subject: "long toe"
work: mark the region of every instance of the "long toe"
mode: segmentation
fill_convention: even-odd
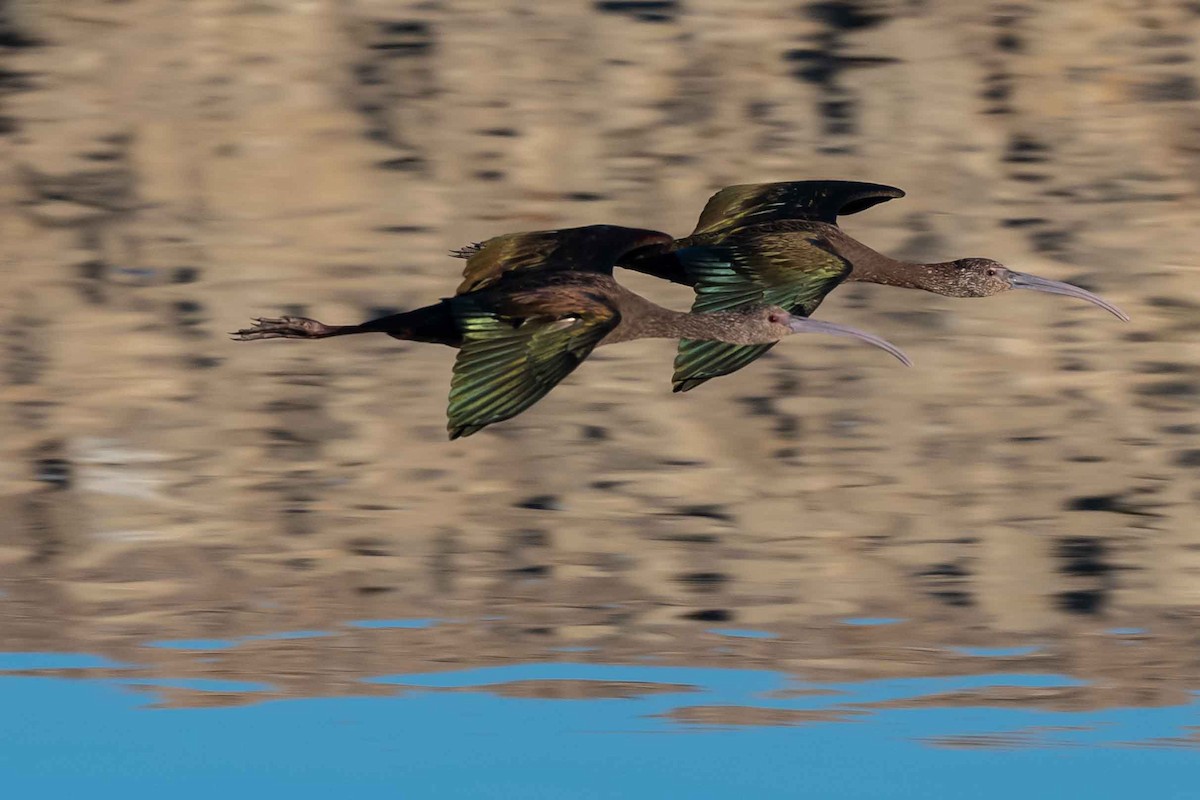
[[[301,317],[286,316],[279,318],[255,318],[252,326],[235,331],[230,334],[235,341],[250,341],[281,338],[317,338],[328,331],[328,326],[315,320]]]

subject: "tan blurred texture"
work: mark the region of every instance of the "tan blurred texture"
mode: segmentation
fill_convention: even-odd
[[[150,674],[265,680],[279,697],[384,691],[360,682],[373,675],[545,659],[768,667],[815,680],[1016,670],[1065,673],[1090,682],[1082,688],[936,696],[930,702],[1080,708],[1185,702],[1200,685],[1200,412],[1200,85],[1200,10],[1195,2],[658,0],[654,2],[293,0],[12,0],[0,16],[0,264],[0,408],[0,640],[5,651],[86,651],[146,666]],[[223,332],[281,310],[346,323],[452,294],[461,265],[445,251],[500,232],[606,222],[688,233],[708,194],[727,184],[824,177],[894,183],[910,196],[843,221],[846,230],[892,255],[937,259],[976,255],[1097,290],[1134,316],[1126,325],[1081,302],[1027,292],[969,301],[863,284],[838,289],[818,315],[888,336],[917,361],[907,371],[874,349],[814,336],[788,341],[752,367],[682,396],[670,393],[671,343],[653,340],[601,351],[527,414],[464,441],[446,442],[443,421],[453,351],[377,338],[235,344]],[[203,661],[190,652],[144,647],[162,638],[231,638],[299,628],[335,632],[317,639],[248,641]],[[683,720],[794,724],[804,720],[698,706],[677,711]],[[624,696],[646,688],[510,686],[520,696]],[[351,630],[348,620],[416,617],[444,620],[425,630]],[[683,308],[690,291],[623,274],[627,286]],[[1028,656],[978,659],[949,646],[1038,645]],[[716,626],[769,630],[774,639],[731,639],[708,632]],[[167,701],[202,705],[248,698],[177,691]],[[846,626],[845,616],[900,617],[896,625]]]

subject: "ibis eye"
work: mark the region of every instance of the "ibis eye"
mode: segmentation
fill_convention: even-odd
[[[772,323],[777,323],[781,322],[781,316],[775,313],[769,314],[769,321]]]
[[[988,268],[986,271],[986,275],[990,276],[994,276],[997,274],[997,270],[994,268]]]

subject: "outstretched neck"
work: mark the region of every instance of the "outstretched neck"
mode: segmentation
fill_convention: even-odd
[[[957,268],[954,261],[926,263],[901,261],[884,256],[878,258],[862,264],[855,263],[848,279],[853,280],[928,291],[940,294],[949,294],[954,285]]]
[[[622,318],[620,325],[602,341],[605,345],[638,339],[651,338],[710,340],[739,344],[763,343],[765,334],[748,323],[748,317],[743,313],[727,312],[692,313],[675,311],[658,305],[637,295],[628,292],[621,299],[620,307]]]
[[[838,253],[851,263],[852,269],[846,280],[874,283],[922,290],[945,294],[954,284],[957,268],[954,261],[928,263],[910,262],[896,259],[878,252],[842,233],[832,241]]]

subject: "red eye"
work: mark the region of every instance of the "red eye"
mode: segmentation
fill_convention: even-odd
[[[781,316],[775,313],[769,314],[769,321],[772,323],[777,323],[781,322]]]

